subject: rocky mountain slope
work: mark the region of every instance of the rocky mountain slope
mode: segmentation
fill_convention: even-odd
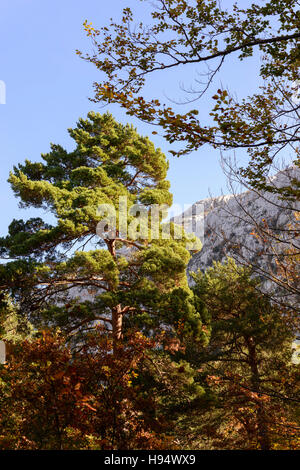
[[[231,194],[197,201],[194,205],[182,214],[173,218],[174,222],[178,224],[184,223],[186,232],[192,232],[199,236],[203,244],[202,250],[192,256],[188,266],[188,272],[200,270],[204,271],[216,261],[222,261],[227,256],[232,256],[238,263],[246,264],[250,261],[254,265],[267,269],[272,268],[272,256],[262,248],[260,241],[254,235],[256,226],[262,225],[274,229],[281,236],[286,228],[293,220],[294,210],[300,210],[300,204],[285,203],[272,193],[259,193],[249,190],[236,195]],[[271,180],[272,184],[277,187],[285,186],[294,178],[300,179],[300,170],[296,167],[291,167],[277,173]],[[281,249],[286,248],[289,243],[281,243]],[[264,278],[265,283],[269,282]]]

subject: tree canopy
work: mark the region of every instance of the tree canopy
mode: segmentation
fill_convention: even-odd
[[[258,291],[259,281],[253,277],[250,269],[236,265],[233,259],[228,258],[224,264],[217,262],[204,273],[199,272],[194,274],[194,293],[198,302],[206,304],[207,311],[207,322],[211,332],[209,344],[204,348],[195,348],[191,345],[187,355],[193,367],[199,371],[198,381],[207,384],[205,399],[189,411],[179,425],[179,429],[193,422],[193,441],[199,446],[212,446],[212,448],[271,449],[299,448],[299,419],[297,410],[299,405],[299,366],[291,361],[293,335],[279,309]]]
[[[137,327],[148,332],[164,327],[171,336],[175,334],[178,321],[184,321],[184,332],[199,339],[205,335],[201,328],[201,319],[193,304],[192,293],[187,284],[185,267],[190,255],[186,247],[187,237],[176,238],[176,231],[172,225],[168,239],[162,236],[161,216],[158,220],[158,237],[151,236],[151,208],[156,204],[170,206],[172,201],[166,174],[168,166],[164,154],[147,139],[139,135],[132,126],[118,124],[110,114],[89,113],[87,120],[79,120],[77,127],[68,131],[76,143],[76,148],[69,153],[59,145],[52,145],[50,153],[42,155],[42,162],[26,162],[13,170],[9,180],[16,195],[20,198],[22,206],[40,208],[51,213],[55,220],[55,224],[46,223],[40,218],[33,218],[27,221],[15,220],[10,224],[8,236],[0,239],[1,255],[12,260],[0,266],[2,289],[11,294],[18,303],[22,314],[45,324],[59,326],[70,334],[75,334],[100,322],[113,332],[115,340],[120,340],[123,333],[123,318],[128,318],[128,328]],[[96,229],[104,214],[98,210],[104,203],[115,209],[117,226],[114,235],[104,227],[100,232]],[[146,210],[146,221],[150,224],[143,236],[141,229],[133,236],[127,226],[143,225],[130,212],[136,203],[139,211]],[[120,215],[120,197],[126,200],[125,234],[119,229]]]
[[[299,6],[296,0],[274,0],[241,7],[237,1],[230,4],[213,0],[194,1],[178,0],[159,0],[151,6],[151,23],[145,24],[136,21],[131,8],[124,8],[121,22],[114,21],[98,29],[86,20],[84,27],[94,46],[92,55],[78,52],[84,59],[94,64],[104,75],[105,79],[94,83],[95,95],[92,101],[121,104],[128,114],[161,127],[168,142],[181,142],[181,149],[170,153],[180,156],[195,150],[206,144],[221,150],[246,149],[249,155],[249,165],[241,169],[241,173],[254,188],[274,190],[266,181],[270,165],[283,152],[290,151],[295,162],[299,165],[299,100],[298,96],[299,70]],[[143,95],[143,88],[150,75],[161,73],[168,69],[176,71],[177,67],[187,67],[191,64],[198,65],[201,78],[195,86],[187,90],[188,112],[181,112],[155,98],[147,100]],[[263,57],[257,79],[261,81],[260,89],[251,96],[237,100],[234,91],[214,86],[217,73],[222,71],[225,62],[236,56],[241,62],[258,53]],[[204,117],[195,107],[202,97],[209,94],[212,99],[210,112]],[[290,188],[281,188],[281,195],[290,195]],[[299,195],[298,182],[294,194]]]

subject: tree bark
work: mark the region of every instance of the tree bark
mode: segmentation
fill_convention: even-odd
[[[112,309],[112,325],[113,345],[113,351],[116,355],[119,342],[121,340],[122,336],[122,329],[123,315],[121,307],[121,305],[118,305]]]
[[[122,337],[122,332],[123,314],[121,305],[120,304],[112,308],[112,325],[113,347],[113,354],[116,355],[118,349],[118,345]],[[115,260],[116,258],[116,250],[115,246],[117,240],[114,239],[110,240],[106,240],[106,243],[109,251]]]
[[[271,450],[271,445],[267,420],[265,409],[263,403],[259,402],[258,405],[256,414],[257,418],[258,438],[259,444],[262,450]],[[256,347],[253,338],[247,338],[246,340],[248,348],[249,358],[249,363],[251,371],[251,380],[252,386],[255,391],[259,396],[261,392],[260,383],[260,377],[258,367],[257,357],[256,352]]]

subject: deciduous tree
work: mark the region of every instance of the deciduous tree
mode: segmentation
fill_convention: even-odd
[[[8,362],[0,367],[0,449],[60,450],[67,449],[154,449],[172,448],[174,442],[165,434],[169,429],[167,421],[157,413],[156,401],[144,394],[140,386],[133,383],[139,375],[139,370],[147,358],[148,350],[152,348],[154,343],[139,333],[128,336],[125,344],[119,346],[120,359],[112,355],[113,345],[112,338],[99,328],[89,334],[80,352],[73,353],[65,344],[66,340],[62,335],[44,331],[38,337],[23,341],[11,346]]]
[[[218,2],[214,0],[193,1],[179,0],[159,0],[150,6],[151,24],[135,23],[134,15],[130,8],[124,8],[121,23],[111,20],[110,24],[95,30],[92,23],[85,22],[84,27],[94,46],[93,55],[78,53],[86,60],[94,64],[107,77],[102,81],[95,81],[95,101],[120,104],[129,114],[162,128],[166,139],[170,142],[182,142],[182,148],[178,151],[171,150],[174,155],[182,155],[196,150],[206,144],[221,150],[246,149],[249,155],[249,164],[239,171],[254,188],[274,190],[267,182],[270,165],[278,156],[291,150],[295,156],[294,160],[299,166],[299,37],[299,5],[297,0],[274,0],[261,3],[255,2],[248,6],[240,5],[241,2]],[[168,106],[155,97],[148,99],[143,95],[143,88],[150,76],[158,76],[167,70],[176,72],[181,66],[187,68],[191,65],[199,67],[200,79],[189,89],[186,101],[189,108],[187,112],[178,112],[176,107]],[[256,80],[262,85],[252,96],[237,100],[234,90],[228,90],[214,84],[217,74],[222,72],[224,64],[236,57],[241,62],[259,53],[262,57]],[[212,99],[211,109],[206,115],[199,118],[195,103],[208,93]],[[299,197],[299,181],[294,188],[280,188],[280,194],[286,196],[292,195]]]

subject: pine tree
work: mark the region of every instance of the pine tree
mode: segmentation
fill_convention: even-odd
[[[2,299],[0,301],[0,340],[5,342],[17,343],[25,339],[29,339],[34,333],[34,328],[20,312],[17,305],[13,303],[7,295],[3,295]]]
[[[147,137],[141,137],[132,126],[117,123],[109,113],[102,115],[90,112],[86,120],[80,119],[75,129],[70,129],[69,133],[76,145],[74,150],[69,152],[59,145],[52,144],[50,152],[42,155],[42,162],[27,161],[15,167],[9,178],[14,193],[20,198],[22,207],[35,207],[51,214],[54,223],[49,223],[40,218],[32,218],[27,221],[15,220],[10,224],[8,236],[0,239],[0,256],[14,259],[0,266],[0,287],[18,301],[22,312],[38,324],[57,325],[70,335],[77,335],[92,328],[98,323],[102,323],[113,336],[116,348],[126,328],[138,328],[149,335],[165,329],[165,338],[176,336],[178,321],[183,326],[180,333],[199,339],[204,336],[199,315],[194,306],[192,293],[188,286],[185,270],[190,254],[186,248],[187,238],[177,239],[178,230],[170,223],[171,238],[167,239],[163,235],[162,216],[156,232],[157,238],[151,231],[151,208],[153,204],[170,206],[173,200],[166,177],[168,164],[164,155]],[[103,219],[103,213],[98,210],[103,203],[115,209],[117,229],[113,232],[107,224],[96,232],[96,228]],[[130,210],[136,208],[135,204],[139,204],[140,212],[146,211],[146,225]],[[124,227],[120,196],[127,204],[128,219]],[[132,235],[131,228],[140,222],[136,235]]]
[[[299,403],[299,366],[291,361],[293,333],[287,320],[275,306],[258,289],[259,281],[251,276],[251,269],[235,265],[235,261],[229,258],[224,264],[216,263],[204,273],[194,274],[194,291],[199,303],[205,303],[210,320],[211,338],[209,345],[195,354],[195,350],[189,353],[194,367],[198,365],[201,377],[197,380],[206,380],[208,387],[206,398],[210,398],[210,403],[207,401],[202,413],[198,410],[199,433],[208,438],[213,446],[219,448],[249,448],[272,449],[299,448],[299,419],[297,415],[297,403]]]

